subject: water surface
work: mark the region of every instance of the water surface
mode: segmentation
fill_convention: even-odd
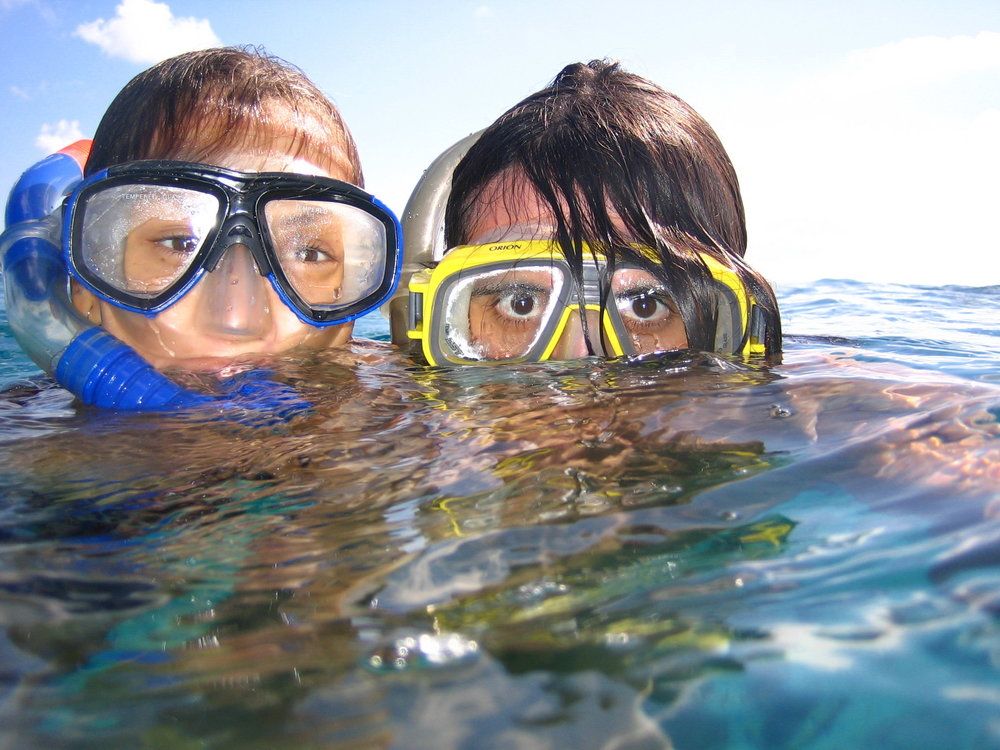
[[[771,368],[685,352],[630,362],[551,363],[514,368],[421,368],[382,341],[360,342],[345,350],[271,361],[272,378],[290,387],[296,401],[281,417],[250,406],[162,415],[115,414],[79,408],[21,356],[3,320],[0,334],[0,601],[0,748],[378,748],[1000,748],[1000,387],[997,322],[1000,288],[932,288],[824,282],[780,291],[787,336],[785,362]],[[372,317],[360,332],[381,337],[385,324]]]

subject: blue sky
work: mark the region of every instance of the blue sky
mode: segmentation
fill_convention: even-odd
[[[516,101],[543,86],[568,62],[608,56],[685,98],[715,127],[733,159],[743,185],[750,235],[749,260],[780,286],[824,277],[925,284],[1000,284],[1000,70],[1000,3],[995,0],[899,0],[658,2],[641,0],[371,2],[230,0],[0,0],[0,186],[11,186],[21,171],[60,143],[92,134],[107,104],[131,77],[158,60],[187,49],[224,44],[257,44],[301,67],[341,108],[359,145],[369,189],[401,214],[410,190],[433,158],[456,140],[484,126]]]

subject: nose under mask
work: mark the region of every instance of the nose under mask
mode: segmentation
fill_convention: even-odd
[[[550,357],[553,360],[571,360],[585,357],[591,354],[604,354],[602,340],[602,331],[599,311],[587,309],[586,314],[592,352],[588,351],[587,339],[581,322],[579,310],[572,312],[566,324]]]
[[[245,246],[237,244],[228,248],[214,270],[206,274],[200,281],[200,319],[207,330],[222,335],[236,337],[256,337],[266,332],[270,326],[270,312],[268,299],[267,280],[260,274],[253,256]]]

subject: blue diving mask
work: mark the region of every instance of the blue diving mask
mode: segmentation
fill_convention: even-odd
[[[196,163],[161,161],[141,161],[111,167],[83,181],[69,196],[64,213],[63,246],[67,266],[75,278],[98,297],[123,309],[151,316],[179,301],[208,273],[233,274],[234,266],[243,270],[233,278],[266,277],[282,301],[305,323],[320,327],[352,321],[387,300],[398,282],[401,231],[395,215],[377,199],[351,184],[324,177],[284,173],[245,173]]]

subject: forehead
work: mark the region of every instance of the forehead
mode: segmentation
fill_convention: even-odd
[[[310,117],[296,116],[282,119],[282,111],[275,111],[263,122],[256,121],[234,129],[226,129],[219,123],[209,123],[194,130],[192,136],[171,150],[167,157],[176,160],[196,162],[246,172],[282,171],[324,176],[354,183],[354,171],[346,147],[346,134],[337,128],[335,133],[322,122]]]
[[[246,172],[287,172],[328,177],[351,182],[351,171],[345,161],[319,157],[308,153],[303,153],[279,140],[268,144],[248,148],[244,146],[233,146],[218,148],[200,158],[193,159],[183,153],[178,159],[196,161],[216,166]]]
[[[520,238],[524,238],[524,228],[533,227],[537,229],[536,238],[549,238],[556,223],[554,214],[535,189],[525,178],[506,175],[498,175],[486,185],[470,208],[470,220],[466,229],[465,242],[471,244],[501,241],[505,239],[504,230],[517,227]]]
[[[524,175],[504,173],[489,181],[471,203],[465,235],[461,240],[467,244],[483,244],[513,239],[555,239],[558,219],[552,208]],[[564,195],[556,195],[559,214],[568,226],[573,226],[573,211],[582,213],[583,236],[575,238],[594,245],[601,235],[591,236],[595,229],[601,231],[601,224],[592,222],[585,198],[578,192],[572,208]],[[604,213],[610,223],[608,231],[617,232],[626,238],[633,235],[615,206],[607,200]]]

